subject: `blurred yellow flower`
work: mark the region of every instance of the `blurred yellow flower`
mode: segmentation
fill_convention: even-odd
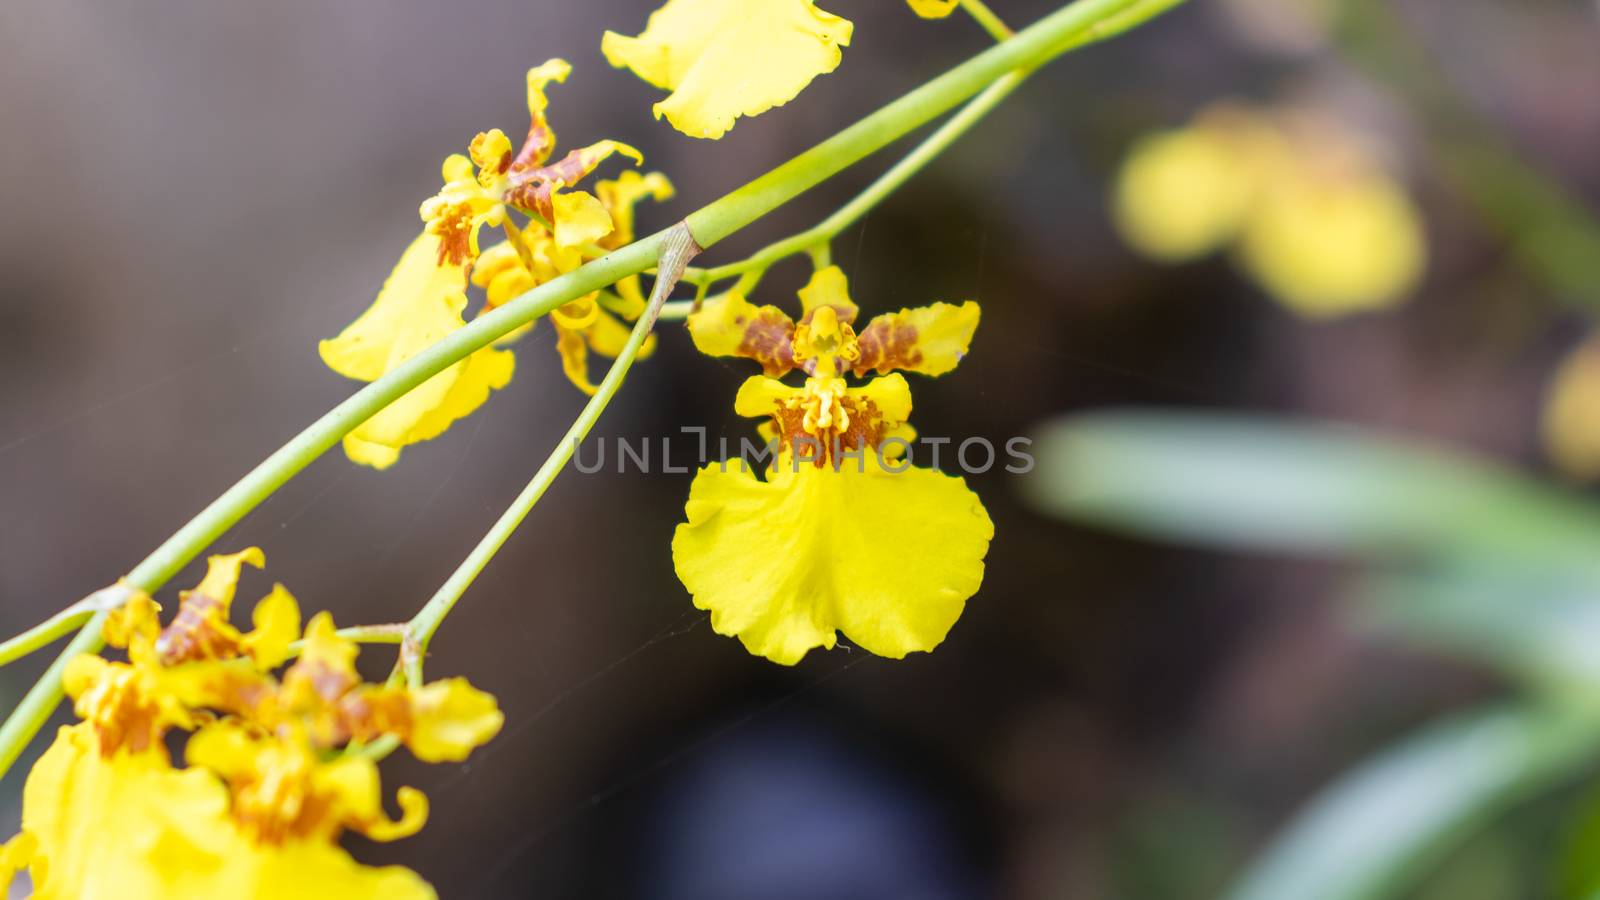
[[[652,85],[673,92],[652,108],[658,119],[664,115],[674,127],[688,136],[718,139],[730,129],[738,116],[753,116],[792,100],[817,76],[833,71],[841,61],[840,47],[850,45],[853,23],[817,8],[812,0],[671,0],[649,16],[644,32],[634,38],[607,30],[602,41],[602,51],[612,66],[625,67]]]
[[[26,866],[37,898],[63,898],[278,897],[433,898],[433,889],[407,868],[362,866],[337,844],[345,829],[382,841],[413,834],[427,818],[426,798],[408,787],[397,792],[401,818],[390,821],[383,811],[376,763],[365,756],[332,752],[345,742],[394,735],[424,761],[457,760],[498,732],[502,719],[493,699],[457,678],[413,689],[363,684],[353,668],[357,646],[338,636],[325,612],[311,620],[301,654],[279,681],[270,671],[288,658],[301,615],[294,599],[280,584],[257,605],[250,633],[239,632],[228,620],[241,565],[263,565],[262,552],[253,549],[212,558],[204,581],[182,595],[178,613],[163,629],[151,598],[139,594],[107,620],[105,639],[129,652],[126,664],[86,654],[69,662],[62,682],[83,722],[63,728],[29,775],[24,791],[21,833],[0,851],[0,882]],[[172,728],[195,731],[185,746],[186,768],[172,766],[165,737]]]
[[[623,322],[635,321],[647,306],[637,274],[617,282],[614,293],[599,291],[568,303],[551,313],[564,373],[575,386],[592,395],[598,388],[588,379],[588,354],[590,350],[603,356],[615,357],[626,343],[630,330]],[[583,261],[578,254],[564,252],[544,230],[532,225],[484,252],[473,272],[472,282],[486,290],[488,308],[493,308],[544,281],[576,268]],[[674,189],[662,173],[642,174],[629,170],[615,180],[600,180],[595,187],[598,200],[615,227],[595,244],[602,250],[617,249],[634,241],[634,205],[646,197],[659,201],[671,198]],[[652,333],[641,348],[640,358],[652,355],[656,341]]]
[[[572,151],[556,162],[548,162],[557,140],[545,114],[549,83],[565,81],[571,67],[559,58],[529,70],[525,89],[531,128],[518,151],[499,128],[476,135],[466,156],[452,155],[443,164],[444,187],[420,207],[425,228],[402,255],[371,307],[335,338],[319,343],[322,360],[340,375],[372,382],[465,325],[468,278],[480,256],[479,233],[483,225],[505,228],[509,239],[540,243],[552,261],[544,277],[526,280],[508,294],[509,283],[501,284],[500,303],[557,274],[575,269],[582,261],[579,248],[606,239],[616,231],[604,201],[585,191],[570,189],[616,152],[643,161],[638,151],[608,139]],[[435,437],[483,404],[491,392],[508,384],[516,366],[511,352],[487,346],[429,379],[349,433],[342,443],[351,460],[380,469],[393,465],[405,446]],[[527,213],[531,222],[520,230],[508,216],[508,206]]]
[[[778,447],[765,481],[741,465],[711,464],[698,472],[672,546],[676,570],[699,608],[710,610],[714,630],[740,639],[750,652],[790,666],[815,647],[833,648],[839,631],[873,654],[896,658],[940,644],[979,585],[993,526],[980,500],[959,477],[909,466],[886,442],[909,439],[910,389],[898,372],[850,388],[842,376],[901,369],[933,375],[951,371],[966,353],[979,319],[977,303],[941,304],[876,317],[858,336],[852,326],[858,312],[840,269],[829,266],[816,272],[801,295],[804,312],[798,324],[774,306],[755,307],[738,294],[723,295],[689,317],[695,346],[710,355],[746,357],[761,362],[766,374],[748,379],[738,393],[734,410],[744,416],[765,418]],[[802,387],[787,386],[777,378],[798,367],[809,376]]]
[[[1579,480],[1590,481],[1600,477],[1600,336],[1590,336],[1562,361],[1546,391],[1541,422],[1542,437],[1547,454],[1562,473]]]
[[[907,0],[908,4],[916,14],[924,18],[934,19],[947,17],[959,6],[960,0]]]
[[[1125,241],[1145,255],[1168,263],[1193,259],[1230,245],[1236,246],[1240,264],[1267,292],[1295,312],[1310,317],[1327,317],[1393,305],[1404,299],[1421,277],[1426,251],[1420,216],[1402,188],[1356,135],[1331,122],[1228,105],[1207,109],[1185,128],[1146,137],[1136,144],[1117,176],[1112,203],[1114,220]]]

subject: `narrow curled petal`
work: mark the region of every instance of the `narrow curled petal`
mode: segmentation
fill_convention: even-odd
[[[563,372],[571,383],[585,393],[592,396],[597,392],[597,386],[590,381],[588,375],[588,344],[582,330],[566,328],[558,326],[556,348],[561,361]]]
[[[337,337],[319,344],[319,352],[328,366],[344,376],[372,381],[464,325],[466,272],[461,266],[436,264],[437,237],[426,233],[416,238],[404,253],[372,306]],[[439,435],[454,421],[471,413],[486,400],[490,392],[508,383],[515,367],[514,356],[508,351],[485,347],[421,384],[347,435],[344,444],[348,456],[356,462],[384,469],[398,458],[401,448]]]
[[[853,363],[854,373],[859,376],[872,369],[881,374],[896,370],[910,371],[933,376],[942,375],[954,369],[967,352],[980,317],[979,305],[971,300],[959,306],[939,303],[875,317],[859,335],[860,358]]]
[[[812,647],[834,647],[837,630],[870,652],[896,658],[940,644],[983,578],[983,561],[994,528],[979,499],[958,478],[922,468],[890,472],[869,461],[863,471],[850,464],[839,469],[776,466],[765,483],[737,467],[708,466],[697,474],[686,509],[687,521],[677,527],[673,543],[675,569],[699,608],[710,610],[715,631],[739,638],[749,651],[785,665],[797,663]]]
[[[850,44],[853,28],[849,21],[817,8],[812,0],[670,0],[650,16],[645,31],[634,38],[607,31],[602,40],[602,51],[611,65],[629,68],[648,83],[674,92],[652,109],[658,118],[664,114],[675,128],[692,137],[721,138],[740,116],[753,116],[793,99],[814,77],[833,71],[841,60],[840,47]]]
[[[282,585],[278,583],[265,598],[258,602],[252,614],[253,631],[243,637],[243,645],[258,667],[264,670],[274,669],[290,657],[289,645],[299,637],[301,624],[299,607],[293,595]]]
[[[960,0],[907,0],[908,4],[915,13],[923,18],[934,19],[947,17],[959,4]]]
[[[511,164],[512,169],[531,168],[543,163],[556,144],[556,136],[547,119],[546,110],[548,106],[547,89],[550,84],[564,82],[571,71],[571,65],[564,60],[556,58],[530,69],[526,77],[527,105],[530,117],[530,129],[524,144]]]
[[[265,566],[264,553],[257,547],[250,547],[235,553],[210,556],[207,561],[207,573],[191,593],[210,597],[226,608],[231,603],[235,595],[240,574],[246,564],[258,569]]]
[[[731,291],[707,301],[701,309],[688,317],[686,324],[696,348],[702,353],[712,356],[736,356],[752,359],[760,363],[767,376],[779,377],[795,368],[792,347],[795,323],[786,313],[772,305],[754,306],[738,291]]]
[[[258,548],[252,547],[238,553],[209,556],[207,573],[196,588],[182,593],[177,615],[161,632],[155,643],[155,650],[162,664],[168,666],[201,659],[231,659],[244,652],[241,633],[230,623],[230,613],[242,567],[246,564],[259,568],[265,565],[264,553]]]

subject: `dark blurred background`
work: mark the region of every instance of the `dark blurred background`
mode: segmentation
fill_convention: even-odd
[[[355,853],[418,868],[447,897],[1189,898],[1210,896],[1302,801],[1341,768],[1436,711],[1497,689],[1480,671],[1362,635],[1340,616],[1338,566],[1168,548],[1063,524],[1026,508],[1019,478],[995,471],[971,480],[997,524],[985,585],[939,651],[896,663],[842,647],[781,669],[714,634],[673,575],[669,546],[690,476],[566,473],[441,630],[427,668],[495,692],[508,715],[504,732],[462,767],[390,763],[387,789],[409,782],[431,795],[433,818],[420,837]],[[576,72],[552,93],[551,119],[566,147],[609,136],[635,144],[678,185],[678,200],[640,213],[644,228],[665,225],[986,46],[986,35],[960,16],[923,24],[897,1],[823,3],[857,23],[842,66],[789,104],[712,143],[685,138],[647,115],[659,93],[600,58],[601,30],[639,31],[650,4],[612,0],[371,4],[47,3],[24,0],[0,8],[0,631],[15,632],[124,572],[247,469],[355,387],[321,366],[315,348],[361,311],[418,225],[416,206],[437,187],[439,161],[489,126],[522,133],[524,69],[559,54]],[[1062,411],[1148,403],[1318,416],[1385,427],[1541,467],[1535,426],[1543,382],[1586,321],[1514,266],[1500,238],[1434,170],[1435,135],[1406,75],[1374,70],[1339,35],[1282,18],[1323,4],[1198,0],[1132,34],[1059,60],[834,246],[868,314],[938,300],[980,299],[984,325],[959,373],[915,386],[921,431],[1005,440]],[[1295,318],[1239,277],[1225,259],[1159,268],[1125,250],[1106,221],[1106,185],[1132,140],[1222,98],[1313,98],[1392,141],[1429,228],[1430,266],[1424,289],[1402,310],[1314,325]],[[271,566],[244,586],[250,600],[276,579],[344,624],[402,620],[429,596],[529,476],[584,400],[562,380],[547,326],[520,344],[518,377],[478,413],[381,474],[329,453],[231,531],[219,547],[263,546]],[[1524,159],[1600,209],[1600,37],[1593,3],[1414,0],[1392,4],[1428,66]],[[687,424],[741,437],[730,401],[748,367],[701,358],[671,325],[595,431],[605,438],[671,435]],[[720,262],[820,219],[891,161],[892,150],[819,188],[704,258]],[[771,273],[757,299],[790,304],[807,266],[796,260]],[[4,669],[0,697],[12,703],[44,666],[43,656]],[[1040,0],[992,0],[997,13],[1022,26],[1055,6]],[[13,822],[21,769],[2,788]]]

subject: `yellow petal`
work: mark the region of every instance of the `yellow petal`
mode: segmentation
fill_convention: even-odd
[[[264,554],[258,547],[251,547],[233,554],[214,555],[208,558],[207,573],[200,583],[193,589],[193,593],[212,598],[225,608],[233,601],[242,567],[247,564],[259,569],[265,566]]]
[[[554,237],[557,243],[565,247],[573,247],[597,241],[611,233],[614,227],[610,216],[598,198],[584,191],[555,192],[552,198],[553,212]]]
[[[244,637],[244,647],[261,669],[274,669],[290,657],[289,645],[300,636],[301,618],[297,602],[290,592],[279,583],[256,606],[252,613],[253,631]]]
[[[412,724],[410,733],[405,737],[406,746],[423,762],[457,761],[466,759],[470,751],[486,742],[499,732],[504,720],[494,697],[471,686],[464,678],[453,678],[431,683],[410,692]]]
[[[548,122],[546,111],[548,104],[547,89],[550,84],[564,82],[571,70],[570,64],[564,60],[556,58],[530,69],[526,77],[526,98],[530,119],[530,130],[527,140],[519,152],[518,163],[524,165],[537,165],[543,163],[556,143],[556,137]]]
[[[121,753],[108,759],[99,756],[84,725],[63,728],[31,772],[24,790],[22,828],[35,844],[31,861],[35,900],[56,900],[248,897],[269,900],[302,900],[309,897],[337,897],[358,900],[432,900],[435,892],[413,872],[399,867],[374,868],[362,866],[336,845],[322,840],[294,840],[267,846],[249,840],[229,815],[230,793],[215,775],[203,768],[172,769],[161,754]]]
[[[466,273],[460,266],[436,264],[437,237],[424,233],[409,246],[372,306],[335,339],[322,342],[319,348],[324,361],[336,371],[354,378],[372,381],[464,325]],[[508,383],[514,371],[514,357],[510,352],[486,347],[431,378],[365,422],[346,437],[344,446],[351,460],[381,469],[395,462],[402,447],[438,436],[454,421],[471,413],[486,400],[490,392]]]
[[[935,19],[947,17],[959,4],[960,0],[907,0],[908,4],[916,14],[924,18]]]
[[[815,310],[823,306],[833,307],[839,321],[849,324],[854,321],[860,311],[849,295],[847,278],[838,266],[833,265],[816,270],[803,288],[798,291],[804,312],[803,320],[809,319]]]
[[[736,415],[748,417],[772,416],[777,409],[791,399],[804,397],[807,393],[804,388],[787,385],[775,378],[764,376],[751,376],[742,383],[736,395],[734,407]]]
[[[893,374],[886,377],[875,378],[863,386],[847,389],[846,396],[854,407],[860,408],[870,403],[885,423],[895,426],[902,424],[909,418],[912,406],[911,389],[902,375]]]
[[[145,593],[139,592],[108,615],[102,633],[106,643],[113,647],[128,648],[136,642],[144,642],[147,646],[153,644],[161,630],[158,614],[161,607]]]
[[[647,197],[659,202],[671,198],[675,190],[665,175],[655,172],[643,175],[633,170],[625,170],[616,180],[598,180],[595,185],[596,195],[609,213],[615,228],[606,241],[608,246],[619,247],[634,240],[635,205],[641,200]]]
[[[773,305],[757,307],[735,290],[706,301],[700,310],[689,315],[686,324],[696,348],[702,353],[712,356],[738,356],[759,361],[766,375],[778,377],[792,370],[795,365],[791,346],[796,323],[785,313]]]
[[[697,474],[686,509],[687,522],[678,526],[672,546],[676,571],[700,608],[709,610],[717,633],[737,636],[751,652],[785,665],[797,663],[812,647],[834,647],[836,629],[873,654],[899,658],[913,651],[928,651],[941,642],[982,580],[984,556],[994,529],[980,501],[959,478],[915,467],[895,475],[870,462],[862,472],[850,464],[841,469],[778,466],[764,483],[737,466],[710,465]]]
[[[35,900],[61,900],[102,897],[144,898],[223,895],[205,892],[206,876],[224,864],[237,845],[229,839],[226,791],[214,777],[202,770],[173,771],[162,754],[122,752],[107,759],[100,757],[88,724],[64,727],[31,771],[24,789],[22,827],[37,842],[32,862]]]
[[[585,330],[585,336],[591,350],[598,354],[611,358],[618,357],[631,334],[631,328],[609,314],[603,313]],[[647,336],[640,349],[639,358],[647,358],[653,353],[656,343],[656,335],[652,334]]]
[[[336,338],[319,343],[319,354],[330,368],[346,377],[372,382],[398,364],[399,343],[418,327],[441,336],[459,326],[450,327],[450,313],[458,320],[465,303],[466,270],[459,266],[437,264],[438,236],[423,233],[406,248],[372,305]]]
[[[571,383],[585,393],[591,395],[596,393],[598,387],[589,381],[587,364],[588,346],[582,331],[556,326],[557,338],[556,348],[561,360],[563,372]]]
[[[11,885],[16,873],[30,864],[37,848],[37,840],[30,834],[23,832],[15,836],[0,848],[0,895],[9,896]]]
[[[1303,316],[1321,318],[1390,306],[1404,300],[1423,273],[1425,244],[1419,215],[1400,186],[1378,172],[1329,177],[1312,170],[1278,180],[1250,214],[1239,248],[1243,265],[1275,298]]]
[[[646,81],[674,92],[652,109],[658,118],[664,114],[676,129],[693,137],[720,138],[739,116],[754,116],[792,99],[816,76],[833,71],[841,61],[840,47],[849,45],[853,28],[849,21],[818,9],[811,0],[670,0],[650,16],[645,31],[634,38],[607,31],[601,48],[611,65],[629,68]]]
[[[1541,426],[1545,450],[1560,471],[1571,477],[1586,481],[1600,477],[1600,338],[1591,336],[1562,361],[1546,391]]]
[[[934,376],[945,374],[955,368],[967,352],[980,317],[979,304],[967,300],[961,306],[939,303],[875,317],[857,337],[861,356],[851,365],[857,377],[874,368],[880,374],[899,369]]]

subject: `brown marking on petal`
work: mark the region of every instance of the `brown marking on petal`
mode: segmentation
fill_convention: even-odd
[[[217,599],[191,591],[184,595],[175,618],[160,634],[154,645],[162,665],[170,666],[203,659],[232,659],[244,653],[239,634],[227,621],[228,607]]]
[[[792,344],[795,326],[788,316],[772,307],[762,307],[754,319],[746,323],[740,343],[735,351],[736,355],[755,360],[762,365],[764,373],[770,377],[780,377],[795,368]],[[744,324],[743,317],[737,317],[734,324]]]
[[[515,171],[510,177],[511,185],[504,201],[524,211],[535,211],[547,221],[553,223],[552,196],[556,190],[574,185],[592,172],[603,161],[615,152],[614,148],[606,144],[572,150],[558,161],[544,166]]]
[[[438,265],[465,265],[471,254],[471,239],[473,228],[471,208],[466,204],[457,204],[448,207],[436,218],[429,223],[427,230],[439,237]]]
[[[804,425],[805,405],[781,406],[773,412],[772,421],[782,449],[794,451],[797,445],[808,453],[817,453],[817,458],[811,461],[819,468],[832,462],[836,468],[845,463],[843,452],[876,450],[891,428],[876,403],[872,399],[844,396],[838,401],[848,414],[849,424],[845,429],[829,429],[822,433],[808,432]]]
[[[874,368],[880,376],[896,369],[914,367],[922,362],[923,356],[917,345],[918,330],[898,316],[885,316],[876,317],[858,337],[860,356],[854,363],[853,372],[858,378]]]
[[[541,118],[536,118],[531,122],[529,131],[524,143],[513,159],[502,172],[510,170],[523,171],[536,168],[546,160],[554,146],[554,133]]]
[[[384,735],[393,735],[405,741],[411,735],[414,725],[411,697],[405,689],[364,686],[348,694],[340,701],[335,714],[340,725],[353,740],[369,741]]]

